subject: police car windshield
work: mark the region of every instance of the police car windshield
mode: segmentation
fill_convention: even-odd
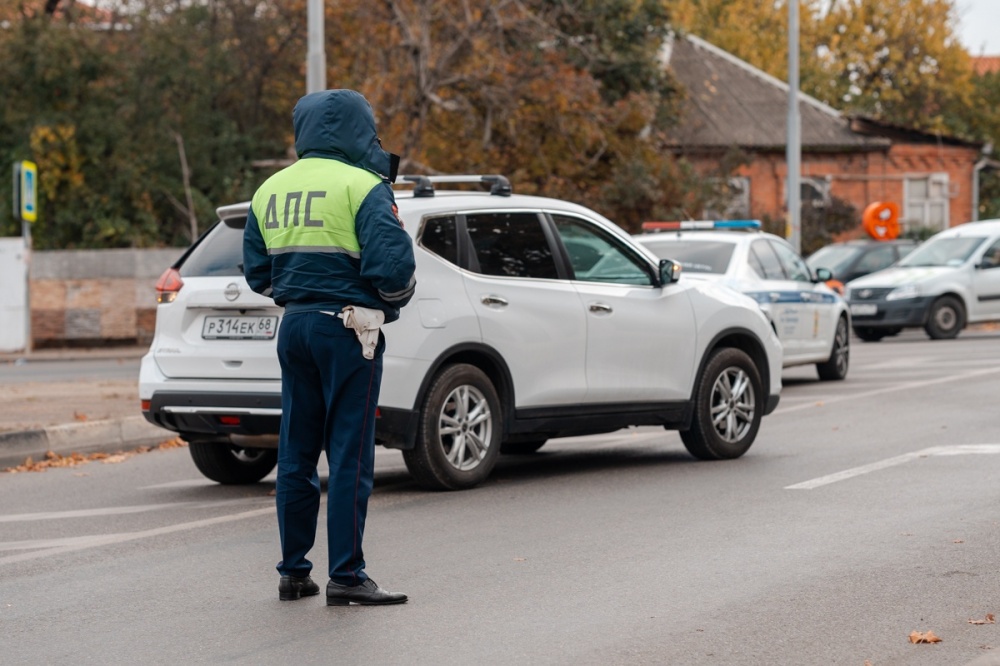
[[[684,272],[695,273],[722,274],[726,272],[735,248],[734,244],[730,242],[711,240],[683,240],[673,241],[665,240],[644,243],[648,248],[661,259],[669,259],[680,262]]]
[[[896,266],[903,267],[956,266],[965,262],[987,238],[981,237],[963,236],[931,239],[922,244],[899,262]]]

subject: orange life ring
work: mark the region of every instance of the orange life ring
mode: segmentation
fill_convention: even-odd
[[[867,206],[862,215],[862,225],[865,231],[873,238],[877,240],[889,240],[897,238],[900,232],[899,219],[899,205],[893,202],[874,202]]]

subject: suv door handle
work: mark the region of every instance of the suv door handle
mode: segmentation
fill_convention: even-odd
[[[590,311],[596,313],[609,313],[613,312],[613,308],[611,306],[604,303],[598,303],[592,303],[588,306]]]
[[[492,295],[486,295],[481,297],[481,301],[484,305],[491,306],[499,306],[504,307],[508,305],[508,301],[500,296]]]

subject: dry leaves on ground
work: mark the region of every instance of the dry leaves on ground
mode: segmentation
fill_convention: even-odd
[[[74,453],[63,455],[51,451],[47,452],[42,460],[36,461],[29,457],[20,465],[3,469],[6,473],[35,472],[41,472],[51,468],[73,467],[95,461],[100,461],[106,464],[112,464],[122,462],[134,455],[160,449],[168,449],[186,446],[186,442],[179,438],[175,438],[160,443],[154,447],[142,446],[129,451],[120,451],[112,454],[101,452],[97,452],[88,454]]]
[[[937,643],[942,641],[942,639],[936,636],[931,630],[924,632],[913,631],[909,636],[910,642],[915,644],[920,643]]]
[[[968,623],[976,625],[995,624],[995,616],[991,613],[987,613],[984,619],[969,619]]]

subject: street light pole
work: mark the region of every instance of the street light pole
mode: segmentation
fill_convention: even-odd
[[[306,94],[326,90],[326,73],[324,9],[324,0],[308,0],[308,42],[306,88]]]
[[[798,97],[799,85],[799,9],[798,0],[788,0],[789,6],[788,50],[789,90],[786,155],[787,175],[787,185],[786,201],[787,207],[786,236],[797,253],[801,253],[801,205],[800,182],[801,160],[801,134]]]

